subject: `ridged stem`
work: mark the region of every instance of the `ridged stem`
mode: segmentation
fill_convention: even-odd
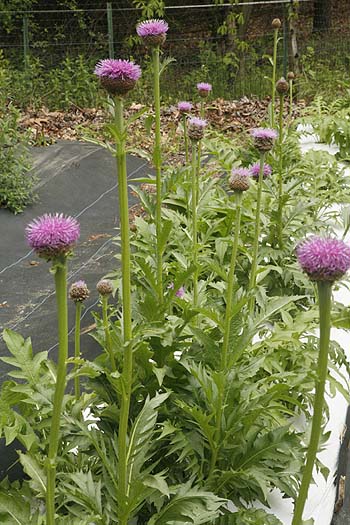
[[[131,342],[132,336],[131,305],[131,276],[130,253],[129,228],[128,203],[127,173],[126,164],[125,141],[125,127],[123,113],[123,101],[121,97],[116,97],[115,102],[115,122],[119,138],[117,142],[117,157],[118,177],[121,241],[122,296],[123,320],[123,335],[124,351],[122,377],[122,389],[118,438],[118,472],[119,490],[125,502],[127,499],[127,443],[128,425],[130,405],[132,385],[133,361],[132,346]],[[119,517],[118,523],[127,523],[128,516],[123,515]]]
[[[289,118],[291,122],[292,117],[293,103],[293,79],[289,80]]]
[[[163,304],[163,279],[162,262],[163,254],[160,245],[162,224],[161,223],[162,188],[161,173],[161,141],[160,118],[160,61],[159,57],[160,51],[158,45],[152,49],[154,84],[154,96],[155,118],[155,143],[153,157],[154,164],[156,172],[156,187],[157,191],[156,196],[156,235],[157,239],[156,260],[157,286],[157,291],[159,304]]]
[[[114,355],[112,347],[111,336],[109,328],[108,317],[108,295],[101,295],[102,311],[102,318],[105,337],[105,344],[106,350],[110,360],[111,368],[112,372],[116,372],[116,364]]]
[[[63,401],[66,385],[66,364],[68,356],[68,324],[67,301],[67,273],[66,258],[64,257],[55,267],[55,285],[58,321],[58,343],[59,341],[56,385],[54,395],[52,416],[49,440],[49,448],[46,466],[47,481],[46,504],[46,525],[55,525],[55,496],[56,474],[56,467],[57,453],[59,441],[60,421]]]
[[[277,62],[277,58],[278,36],[278,31],[277,27],[274,31],[273,55],[272,74],[272,87],[271,108],[271,127],[273,128],[275,124],[275,94],[276,78]]]
[[[189,160],[189,150],[188,143],[187,124],[187,115],[185,114],[184,113],[182,117],[183,123],[184,140],[185,146],[185,155],[186,165],[188,164]]]
[[[196,141],[192,141],[192,176],[191,180],[192,186],[191,205],[192,209],[192,223],[193,263],[194,267],[193,280],[193,305],[194,309],[197,305],[198,297],[198,270],[197,266],[198,262],[198,244],[197,239],[198,235],[197,230],[197,180],[198,176],[197,167],[198,169],[197,152],[198,144]]]
[[[319,354],[317,366],[317,376],[315,388],[315,395],[313,409],[312,426],[311,433],[301,485],[298,497],[295,503],[295,507],[292,525],[301,525],[304,508],[312,476],[313,469],[318,449],[322,426],[322,418],[323,414],[325,386],[328,368],[328,355],[330,335],[330,325],[331,299],[332,283],[328,282],[318,282],[319,309],[320,321],[320,333]]]
[[[221,366],[222,380],[218,394],[218,404],[216,418],[216,442],[220,442],[222,416],[223,414],[223,405],[226,386],[226,376],[229,347],[230,331],[232,315],[233,297],[234,281],[240,231],[241,217],[241,212],[242,192],[237,192],[235,196],[236,200],[236,212],[234,232],[231,257],[226,292],[226,306],[224,324],[224,333],[221,354]],[[218,451],[218,447],[212,452],[209,474],[211,476],[216,465]]]
[[[283,118],[284,100],[283,95],[279,95],[279,138],[278,136],[279,143],[279,155],[278,178],[278,203],[277,226],[278,247],[283,250]]]
[[[75,340],[74,353],[75,359],[80,359],[80,331],[81,321],[82,301],[75,301]],[[80,387],[80,378],[76,375],[74,378],[74,384],[75,400],[79,400],[81,394]],[[76,362],[74,369],[77,373],[78,365]]]
[[[248,289],[250,292],[255,288],[256,284],[257,265],[258,259],[259,238],[260,234],[260,225],[261,203],[262,194],[263,174],[264,167],[265,153],[261,151],[260,156],[260,163],[259,176],[257,186],[257,195],[256,210],[255,227],[253,245],[253,250],[252,261],[249,284]],[[255,300],[253,294],[249,301],[249,312],[252,313],[254,309]]]

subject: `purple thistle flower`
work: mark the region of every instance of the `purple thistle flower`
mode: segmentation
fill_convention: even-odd
[[[175,296],[182,299],[183,297],[184,299],[185,293],[185,288],[182,286],[176,291]]]
[[[202,139],[203,138],[204,130],[205,129],[207,125],[207,121],[203,119],[196,117],[192,117],[187,120],[188,126],[188,135],[191,140],[193,140],[197,141]]]
[[[203,119],[196,117],[192,117],[188,119],[188,125],[194,127],[198,128],[203,129],[207,126],[207,121]]]
[[[197,84],[197,88],[200,95],[200,96],[205,97],[207,97],[210,91],[211,93],[212,89],[212,85],[209,83],[201,82]]]
[[[105,59],[99,61],[96,66],[94,73],[99,77],[107,77],[112,79],[131,80],[136,81],[140,78],[141,74],[141,70],[140,66],[131,61],[119,59]]]
[[[79,237],[80,233],[80,227],[78,222],[74,218],[57,213],[55,214],[45,214],[33,220],[26,228],[26,237],[29,245],[36,251],[38,255],[49,260],[68,253]]]
[[[145,44],[151,47],[155,47],[163,44],[166,38],[166,34],[168,30],[168,24],[164,20],[156,19],[150,19],[152,20],[144,21],[137,25],[136,30],[137,34],[144,40]]]
[[[138,24],[136,28],[136,33],[137,31],[138,36],[142,37],[151,36],[155,36],[167,33],[169,25],[164,20],[158,19],[149,19],[151,20],[144,21]]]
[[[246,191],[249,189],[250,181],[250,171],[246,168],[236,168],[232,170],[230,179],[229,180],[229,186],[232,191],[239,192]]]
[[[274,140],[276,139],[278,135],[276,130],[269,128],[255,128],[250,131],[251,135],[253,138],[266,139],[270,139]]]
[[[135,86],[136,81],[141,77],[141,70],[140,66],[131,61],[119,59],[105,59],[99,61],[96,66],[94,72],[99,78],[102,85],[111,95],[124,95]]]
[[[254,145],[259,151],[263,153],[268,151],[272,149],[274,142],[278,135],[276,130],[269,128],[255,128],[250,131],[250,133],[254,141]]]
[[[313,281],[326,281],[333,282],[339,279],[347,272],[350,267],[350,247],[342,241],[334,238],[327,238],[313,237],[299,244],[296,250],[299,263],[303,270],[309,277]]]
[[[190,112],[192,110],[193,106],[190,102],[182,101],[178,103],[177,107],[180,113]]]
[[[259,179],[260,169],[260,162],[255,162],[257,163],[252,164],[249,168],[250,175],[255,179]],[[263,177],[266,178],[271,175],[272,171],[272,167],[268,164],[264,163],[263,166]]]

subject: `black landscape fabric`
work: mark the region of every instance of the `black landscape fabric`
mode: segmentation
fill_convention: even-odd
[[[96,284],[106,273],[116,267],[118,263],[114,257],[118,248],[112,239],[119,233],[118,191],[115,159],[108,151],[99,146],[80,142],[60,141],[51,146],[33,149],[34,171],[39,178],[37,189],[39,201],[16,216],[5,209],[0,209],[0,230],[1,240],[0,263],[0,333],[5,328],[10,328],[25,337],[31,336],[34,352],[48,350],[51,358],[57,359],[57,324],[53,277],[49,271],[51,265],[39,257],[28,247],[25,237],[25,226],[34,218],[46,213],[62,212],[76,217],[80,221],[81,235],[73,257],[69,261],[68,284],[81,279],[86,281],[91,293],[83,311],[82,332],[94,322],[90,312],[98,308]],[[145,161],[128,155],[127,164],[129,179],[147,176],[150,170]],[[86,333],[81,339],[81,349],[84,357],[93,357],[100,352],[97,343]],[[74,328],[74,303],[69,300],[70,356],[73,352]],[[9,366],[0,361],[0,385],[5,379]],[[9,355],[1,335],[0,344],[0,356]]]

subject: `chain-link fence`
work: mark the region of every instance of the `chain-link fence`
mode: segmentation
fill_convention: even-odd
[[[279,62],[280,74],[285,74],[288,70],[296,68],[302,73],[314,74],[316,60],[329,60],[333,67],[347,67],[350,61],[350,7],[349,2],[344,2],[344,8],[328,14],[332,23],[330,27],[313,32],[315,21],[314,2],[310,0],[301,0],[297,3],[288,0],[259,2],[225,3],[219,5],[202,2],[196,5],[169,6],[165,7],[165,16],[170,28],[164,50],[164,55],[173,57],[175,61],[166,74],[166,85],[169,93],[186,95],[187,88],[197,80],[209,80],[213,83],[216,96],[265,95],[269,90],[267,76],[271,73],[268,55],[272,54],[273,31],[271,27],[272,18],[280,18],[282,22],[279,47]],[[33,11],[0,11],[0,47],[5,58],[18,68],[24,68],[29,61],[35,59],[41,68],[57,67],[65,57],[75,57],[82,55],[91,66],[98,60],[108,56],[127,58],[131,57],[140,62],[147,61],[146,52],[135,37],[135,26],[140,17],[140,10],[129,7],[120,7],[120,2],[99,2],[86,0],[83,9],[44,9]]]

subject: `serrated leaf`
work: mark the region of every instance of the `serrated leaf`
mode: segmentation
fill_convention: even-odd
[[[35,459],[31,456],[18,451],[20,461],[23,467],[24,471],[31,479],[31,485],[34,490],[38,492],[38,494],[44,496],[46,493],[46,488],[47,484],[46,479],[46,475],[43,469]]]

